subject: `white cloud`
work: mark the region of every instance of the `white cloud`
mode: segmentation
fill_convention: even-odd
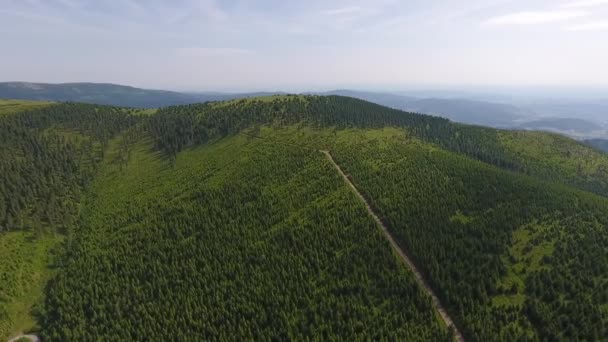
[[[28,29],[33,30],[43,25],[42,27],[45,33],[52,32],[55,30],[64,34],[65,30],[69,32],[106,34],[111,33],[111,31],[102,27],[96,26],[92,24],[70,21],[49,11],[43,13],[22,11],[18,10],[8,10],[0,9],[0,16],[6,15],[13,18],[20,18],[29,24]]]
[[[570,2],[562,4],[560,7],[565,8],[580,8],[593,7],[603,5],[608,5],[608,0],[582,0],[580,1]]]
[[[244,55],[254,53],[250,50],[238,48],[222,48],[200,47],[189,47],[187,48],[181,48],[177,49],[177,54],[182,57],[199,57],[197,58],[206,57],[222,57],[240,55]]]
[[[78,9],[82,7],[82,3],[80,1],[76,0],[57,0],[58,3],[64,7],[68,9]]]
[[[591,21],[593,22],[588,22],[567,27],[567,30],[572,31],[593,31],[608,30],[608,21]]]
[[[520,12],[491,18],[482,23],[487,26],[527,25],[543,24],[567,21],[571,19],[583,17],[588,15],[588,12],[576,10],[561,10],[557,11],[532,11]]]
[[[220,21],[228,19],[230,15],[223,10],[221,8],[216,0],[197,0],[192,2],[195,8],[197,8],[205,15],[209,18],[214,20],[218,20]]]
[[[334,9],[326,10],[322,12],[323,14],[336,16],[345,15],[350,15],[358,13],[362,11],[362,8],[357,6],[352,6],[354,7],[346,7]]]

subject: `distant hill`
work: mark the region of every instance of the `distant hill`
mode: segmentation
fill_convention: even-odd
[[[399,109],[403,107],[407,104],[414,101],[419,100],[419,98],[415,97],[408,96],[389,93],[371,92],[348,90],[343,89],[341,90],[335,90],[322,93],[319,93],[319,95],[330,95],[345,96],[359,99],[389,107]]]
[[[457,122],[495,127],[515,127],[518,121],[532,114],[512,105],[464,99],[448,98],[421,98],[388,93],[367,92],[346,90],[336,90],[320,94],[323,95],[338,95],[351,97],[375,103],[392,108],[408,111],[434,115],[444,117]]]
[[[212,101],[222,101],[236,98],[269,95],[273,93],[228,94],[222,93],[185,93],[161,90],[150,90],[121,85],[98,83],[68,83],[58,84],[15,82],[0,83],[0,98],[9,99],[67,102],[74,102],[142,108],[153,108]]]
[[[519,108],[511,105],[463,99],[447,99],[431,98],[429,99],[423,99],[411,102],[406,107],[400,109],[416,112],[439,115],[458,122],[496,127],[511,127],[517,121],[530,114],[525,112]]]
[[[575,137],[580,137],[605,136],[606,132],[604,128],[598,124],[583,119],[569,118],[543,118],[534,121],[526,122],[520,125],[520,128],[531,130],[538,130],[556,132]]]
[[[6,98],[24,100],[35,100],[68,102],[79,102],[99,104],[150,108],[171,105],[185,104],[198,101],[199,97],[191,95],[168,91],[139,89],[134,87],[111,84],[81,83],[49,84],[37,83],[12,82],[10,83],[0,83],[0,98]]]
[[[591,139],[583,141],[587,144],[597,148],[603,151],[608,152],[608,139]]]
[[[608,100],[582,101],[577,101],[557,99],[552,99],[540,102],[528,103],[522,103],[520,106],[544,117],[558,117],[567,118],[567,117],[580,118],[589,121],[599,122],[604,124],[608,123]]]

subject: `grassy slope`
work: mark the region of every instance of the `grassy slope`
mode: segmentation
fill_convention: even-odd
[[[529,274],[549,268],[543,261],[544,257],[551,256],[554,252],[557,236],[550,236],[545,238],[544,234],[568,229],[557,221],[553,224],[548,222],[542,223],[535,222],[520,227],[512,232],[512,244],[502,257],[502,261],[507,268],[507,272],[498,282],[498,286],[508,289],[513,289],[512,293],[496,295],[492,298],[493,304],[498,306],[523,305],[526,298],[524,291],[526,278]]]
[[[52,250],[62,241],[62,236],[58,235],[46,234],[42,236],[36,236],[29,232],[11,232],[0,234],[0,287],[0,341],[23,332],[30,331],[37,328],[37,324],[32,316],[31,311],[34,305],[40,303],[44,286],[54,271],[50,268],[53,258]]]
[[[159,109],[148,109],[132,108],[128,108],[130,109],[125,109],[125,112],[135,115],[148,116],[154,115],[158,110]]]
[[[28,110],[42,108],[53,104],[50,102],[36,101],[14,100],[6,100],[0,99],[0,115],[6,114],[10,114]]]

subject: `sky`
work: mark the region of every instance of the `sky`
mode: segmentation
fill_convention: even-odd
[[[418,0],[408,1],[386,0],[258,0],[0,0],[0,81],[59,82],[109,82],[149,88],[201,91],[237,91],[270,90],[298,91],[343,88],[366,89],[395,89],[435,87],[563,87],[608,88],[608,0]]]

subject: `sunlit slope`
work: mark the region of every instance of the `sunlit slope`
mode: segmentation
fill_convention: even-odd
[[[498,136],[499,140],[506,150],[523,165],[527,173],[545,179],[563,180],[563,181],[585,190],[605,195],[608,188],[608,154],[603,153],[587,145],[560,135],[542,132],[520,131],[501,131]]]
[[[16,100],[12,100],[0,99],[0,115],[15,113],[30,110],[44,108],[53,104],[51,102],[35,101]]]
[[[5,340],[19,333],[38,328],[32,313],[34,306],[40,303],[44,286],[53,273],[51,265],[54,258],[53,250],[58,246],[62,239],[62,235],[50,234],[37,235],[31,232],[21,231],[0,233],[0,339]]]
[[[131,339],[296,339],[365,338],[422,341],[447,339],[447,331],[440,323],[427,298],[414,282],[412,276],[398,260],[363,207],[321,153],[237,135],[177,154],[173,164],[153,148],[149,141],[139,141],[131,145],[128,164],[108,163],[103,166],[82,212],[83,221],[64,267],[50,288],[45,307],[43,336],[46,340]],[[119,137],[110,147],[109,161],[123,144]]]

